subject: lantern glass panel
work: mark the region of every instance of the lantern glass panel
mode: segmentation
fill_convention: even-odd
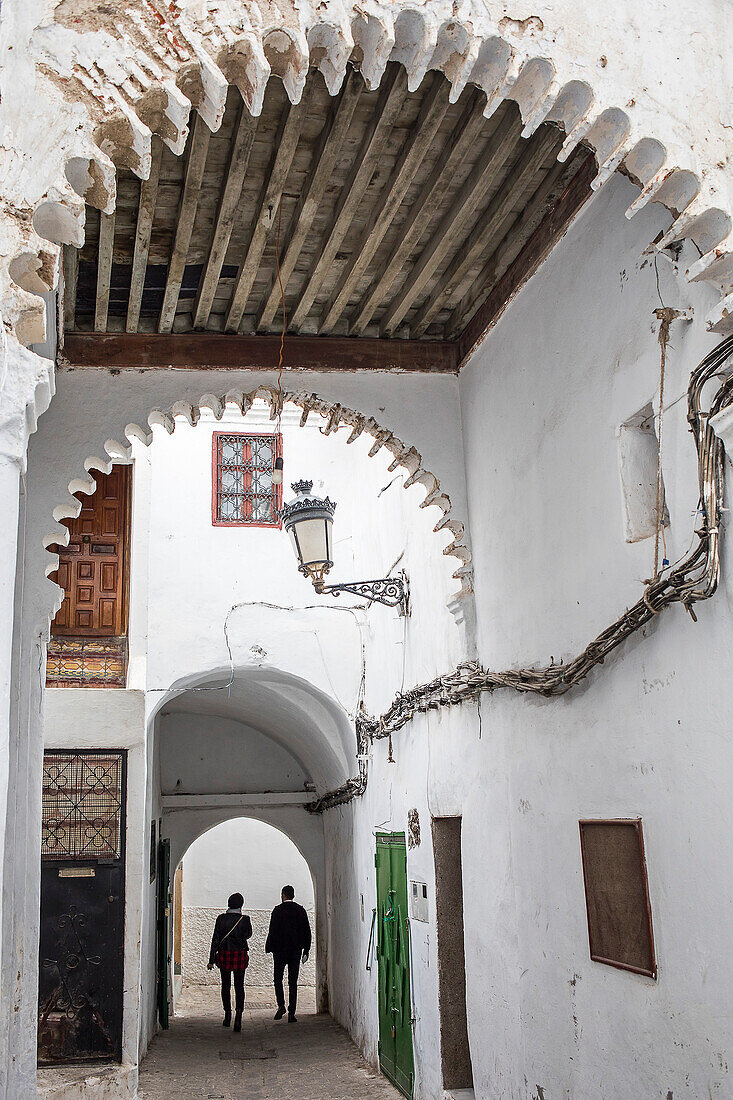
[[[318,519],[303,519],[293,523],[288,532],[295,552],[300,564],[305,567],[330,562],[332,519],[316,518]]]

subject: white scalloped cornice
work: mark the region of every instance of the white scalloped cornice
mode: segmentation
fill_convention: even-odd
[[[319,68],[332,95],[339,91],[349,60],[361,69],[370,88],[378,85],[389,59],[405,65],[411,90],[418,86],[429,69],[439,69],[451,83],[454,100],[469,82],[485,90],[489,115],[504,98],[517,100],[528,136],[545,119],[561,123],[567,135],[562,157],[583,139],[595,149],[599,166],[597,187],[620,166],[642,189],[627,215],[654,201],[665,204],[674,222],[657,247],[690,238],[701,252],[686,277],[713,283],[721,299],[708,318],[709,328],[722,332],[733,328],[733,256],[727,166],[731,117],[725,94],[726,23],[715,0],[701,0],[685,9],[685,27],[677,34],[669,0],[654,0],[643,6],[624,0],[605,11],[569,0],[531,4],[477,0],[401,0],[392,3],[288,0],[178,0],[135,0],[112,4],[98,0],[26,0],[8,7],[0,29],[5,76],[0,117],[0,162],[4,180],[0,196],[0,270],[5,318],[25,345],[43,337],[44,315],[36,294],[52,285],[60,243],[82,244],[85,200],[109,213],[115,204],[115,165],[125,165],[144,178],[149,173],[151,136],[154,131],[177,154],[184,149],[192,105],[214,131],[221,124],[228,86],[236,84],[253,114],[260,113],[268,78],[279,77],[293,103],[301,97],[309,65]]]

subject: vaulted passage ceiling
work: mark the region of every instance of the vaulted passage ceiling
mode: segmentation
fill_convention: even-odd
[[[449,103],[449,84],[440,72],[429,73],[416,93],[407,93],[405,69],[391,62],[378,91],[368,91],[360,74],[351,69],[337,98],[329,95],[319,71],[311,71],[301,102],[291,107],[280,81],[269,81],[261,117],[252,119],[235,88],[230,91],[222,127],[213,135],[196,115],[184,157],[176,157],[156,138],[151,179],[142,183],[128,171],[119,171],[117,211],[110,217],[88,207],[86,241],[81,251],[66,249],[66,331],[106,333],[277,333],[282,327],[282,303],[276,256],[279,260],[288,332],[298,334],[457,341],[477,314],[484,328],[542,259],[590,192],[594,158],[580,145],[566,161],[557,161],[565,134],[547,122],[525,139],[517,104],[507,100],[486,120],[484,93],[469,85],[456,103]]]

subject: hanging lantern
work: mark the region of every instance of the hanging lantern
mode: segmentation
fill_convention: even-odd
[[[333,566],[332,550],[333,546],[332,537],[333,515],[336,505],[327,496],[323,499],[312,496],[313,481],[299,481],[291,485],[296,497],[283,507],[281,513],[282,519],[297,558],[299,571],[311,579],[317,591],[322,590],[324,577]]]
[[[333,516],[336,504],[327,498],[312,497],[313,481],[299,481],[291,485],[296,497],[281,509],[280,514],[297,558],[299,571],[311,580],[317,593],[337,597],[342,593],[349,593],[386,606],[399,608],[402,615],[409,615],[409,582],[404,570],[395,576],[367,581],[357,581],[326,585],[324,579],[333,566],[333,543],[332,538]]]

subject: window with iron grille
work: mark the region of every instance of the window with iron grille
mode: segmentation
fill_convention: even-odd
[[[282,453],[282,439],[280,435],[229,433],[213,433],[213,478],[212,521],[215,526],[255,526],[280,527],[279,510],[282,505],[282,486],[272,484],[275,461]]]
[[[45,860],[117,859],[121,857],[124,832],[124,779],[125,751],[88,750],[84,751],[47,750],[44,755],[42,801],[42,834],[41,857]]]

